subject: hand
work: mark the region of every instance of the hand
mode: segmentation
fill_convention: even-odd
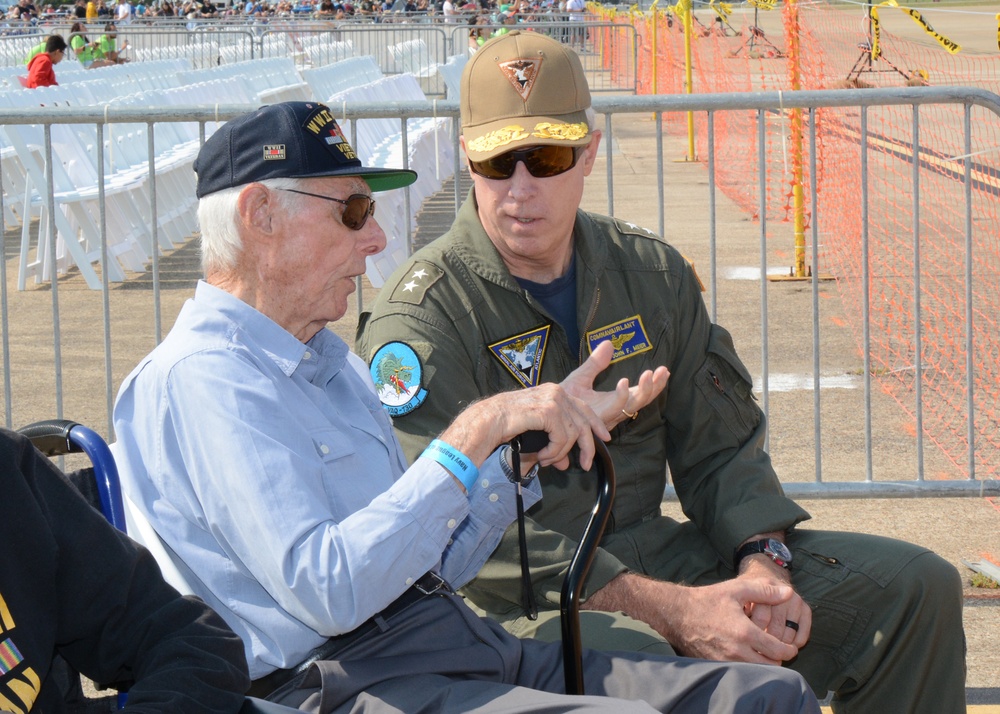
[[[743,609],[754,624],[767,633],[784,642],[800,648],[808,641],[811,631],[811,607],[794,591],[792,597],[778,604],[750,603]],[[789,575],[787,570],[777,565],[766,555],[750,555],[741,562],[741,572],[737,579],[768,581],[776,585],[788,584]],[[798,628],[787,626],[789,622],[797,624]]]
[[[745,614],[749,608],[772,608],[774,612],[781,610],[781,606],[797,596],[790,585],[759,578],[739,578],[705,587],[686,588],[677,612],[679,616],[671,642],[684,655],[723,661],[736,661],[776,665],[794,658],[798,653],[799,646],[783,640],[771,632],[759,626]]]
[[[589,358],[579,367],[568,375],[561,384],[567,392],[590,405],[602,419],[609,430],[629,417],[625,413],[634,414],[647,405],[665,388],[670,374],[665,365],[643,372],[636,385],[629,387],[628,379],[622,378],[617,384],[614,392],[594,391],[593,384],[596,377],[608,367],[614,353],[614,348],[609,341],[603,341],[595,348]]]
[[[582,606],[586,609],[627,612],[631,616],[645,622],[658,632],[682,655],[718,661],[734,661],[776,665],[794,658],[798,652],[798,645],[785,642],[755,624],[747,614],[747,609],[770,605],[774,613],[781,604],[797,597],[790,585],[756,577],[739,578],[707,586],[689,587],[656,580],[632,573],[625,573],[618,576],[589,598]]]
[[[538,462],[544,466],[553,465],[562,470],[569,467],[569,453],[573,446],[580,446],[580,465],[587,470],[591,467],[595,453],[594,437],[607,441],[611,436],[599,416],[584,402],[572,396],[558,384],[547,383],[531,388],[500,393],[473,403],[442,433],[441,439],[463,452],[478,465],[498,446],[529,430],[542,430],[548,433],[550,443],[537,454]]]

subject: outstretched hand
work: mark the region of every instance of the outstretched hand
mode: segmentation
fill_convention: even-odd
[[[601,418],[583,401],[574,397],[558,384],[548,383],[531,388],[500,393],[471,404],[440,436],[443,440],[465,453],[478,464],[498,446],[527,431],[540,430],[548,433],[549,443],[535,455],[540,465],[566,469],[570,466],[569,453],[574,446],[579,446],[580,465],[587,470],[591,467],[596,451],[593,438],[609,441],[610,435]]]
[[[653,370],[644,371],[635,385],[630,386],[627,378],[619,379],[614,391],[598,391],[594,389],[594,382],[598,375],[608,367],[614,353],[614,349],[610,341],[604,341],[597,346],[586,361],[566,377],[561,384],[573,396],[587,403],[602,420],[609,430],[628,418],[650,403],[666,386],[669,376],[669,370],[664,366],[660,366]]]

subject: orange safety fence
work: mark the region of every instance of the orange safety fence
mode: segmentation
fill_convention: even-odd
[[[967,476],[968,386],[966,341],[966,210],[971,211],[973,268],[972,281],[976,477],[996,478],[1000,472],[1000,233],[1000,117],[974,106],[971,111],[972,199],[967,210],[964,173],[964,106],[921,106],[918,112],[919,150],[913,154],[914,109],[905,105],[868,108],[868,221],[872,378],[915,420],[916,335],[919,326],[923,437],[938,446],[955,466],[954,478]],[[695,11],[691,44],[693,93],[917,86],[923,84],[972,86],[1000,93],[1000,52],[950,52],[964,40],[935,33],[924,9],[914,39],[889,33],[882,24],[889,13],[915,12],[883,2],[872,15],[862,6],[786,2],[769,12],[746,6],[730,15],[728,6]],[[787,252],[793,245],[796,204],[808,243],[813,216],[818,216],[818,259],[821,272],[833,275],[860,347],[862,331],[861,111],[858,107],[816,111],[816,162],[808,160],[808,114],[779,108],[766,114],[766,204],[769,244]],[[685,75],[682,5],[645,14],[605,12],[606,21],[635,25],[639,42],[639,93],[683,93]],[[715,114],[716,184],[724,194],[757,219],[760,208],[756,112],[729,111]],[[704,114],[695,118],[696,146],[700,158],[708,152]],[[666,131],[687,134],[685,115],[664,115]],[[818,206],[809,205],[811,166],[815,166]],[[915,196],[919,196],[918,246],[914,246]],[[605,57],[614,72],[616,54]],[[914,163],[918,165],[917,192],[914,186]],[[797,204],[795,183],[802,187]]]

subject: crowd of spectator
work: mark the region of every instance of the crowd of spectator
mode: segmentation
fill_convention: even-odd
[[[570,16],[576,4],[583,5],[581,0],[245,0],[137,0],[77,0],[71,5],[35,5],[33,0],[19,0],[4,12],[0,8],[0,19],[10,28],[53,21],[65,20],[104,24],[114,20],[118,25],[151,24],[163,19],[199,20],[216,18],[265,20],[269,18],[292,18],[358,22],[443,22],[449,24],[464,24],[474,28],[482,26],[502,26],[524,22],[535,22]]]

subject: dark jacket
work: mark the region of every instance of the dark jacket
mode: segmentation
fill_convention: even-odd
[[[0,711],[65,712],[61,691],[52,675],[52,660],[57,653],[94,682],[129,688],[128,711],[194,714],[238,712],[249,684],[242,642],[210,608],[195,598],[181,596],[164,582],[151,555],[109,525],[72,487],[64,477],[21,436],[0,428],[0,612]]]

